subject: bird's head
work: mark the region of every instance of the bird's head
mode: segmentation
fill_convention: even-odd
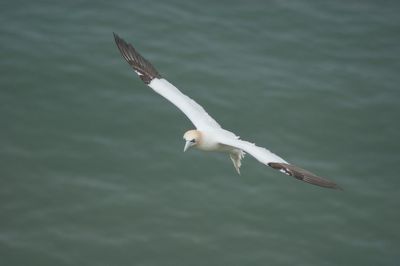
[[[183,138],[185,141],[186,142],[184,148],[184,152],[188,149],[193,146],[196,146],[200,143],[201,139],[201,135],[200,131],[196,130],[190,130],[186,132],[185,133],[183,137]]]

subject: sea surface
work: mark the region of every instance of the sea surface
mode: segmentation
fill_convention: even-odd
[[[0,266],[53,265],[134,265],[145,266],[216,265],[316,265],[321,266],[352,265],[400,265],[400,1],[186,1],[182,0],[166,1],[6,1],[0,6]],[[190,150],[183,154],[183,133],[194,126],[177,108],[145,86],[119,54],[113,38],[113,31],[130,42],[172,83],[203,106],[221,125],[245,139],[266,147],[290,162],[337,182],[344,190],[329,190],[301,182],[263,165],[248,155],[243,162],[241,176],[237,175],[227,155]]]

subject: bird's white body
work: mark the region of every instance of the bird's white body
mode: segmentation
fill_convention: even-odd
[[[229,152],[234,149],[229,147],[225,146],[218,142],[216,138],[212,132],[204,131],[200,131],[202,136],[201,141],[196,147],[198,149],[204,151],[212,151],[225,152]]]
[[[116,43],[122,55],[125,59],[144,82],[156,92],[168,100],[184,113],[195,126],[196,129],[187,131],[183,137],[186,142],[184,151],[191,147],[204,151],[209,151],[224,152],[229,154],[236,170],[240,173],[241,160],[243,159],[245,152],[251,155],[260,162],[275,169],[309,183],[325,187],[334,188],[338,188],[337,184],[317,176],[312,173],[298,167],[291,165],[280,157],[266,149],[249,142],[242,140],[232,132],[224,129],[205,111],[203,107],[184,94],[177,88],[161,76],[155,68],[145,59],[129,44],[114,34]]]

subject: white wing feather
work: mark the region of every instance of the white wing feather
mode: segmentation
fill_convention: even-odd
[[[183,112],[190,120],[194,124],[197,129],[209,130],[214,129],[220,129],[221,127],[204,109],[204,108],[183,93],[173,85],[163,78],[154,78],[148,85],[156,92],[167,99]]]
[[[255,158],[260,162],[268,166],[268,163],[274,162],[279,163],[287,163],[286,161],[277,155],[262,147],[257,146],[253,143],[246,141],[238,139],[231,138],[227,138],[223,135],[220,135],[222,136],[217,137],[219,143],[238,149],[242,150],[251,155]]]

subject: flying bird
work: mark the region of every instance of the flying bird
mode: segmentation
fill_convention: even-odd
[[[299,180],[315,185],[327,188],[340,189],[340,187],[335,183],[289,163],[280,157],[266,149],[258,146],[252,143],[241,139],[233,133],[224,129],[205,111],[203,107],[184,94],[177,88],[161,76],[151,63],[138,53],[132,45],[126,42],[116,34],[114,32],[114,38],[117,46],[123,57],[138,75],[141,80],[156,92],[167,99],[185,114],[194,125],[195,129],[189,130],[182,136],[185,142],[184,151],[186,151],[190,148],[196,148],[203,151],[214,151],[228,153],[238,174],[240,174],[241,161],[244,157],[246,152],[263,164],[278,170],[287,175],[292,176]]]

